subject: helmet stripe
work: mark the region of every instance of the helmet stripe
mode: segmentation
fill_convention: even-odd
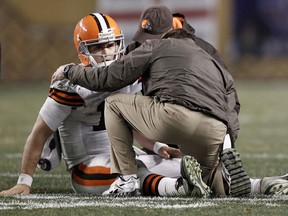
[[[93,20],[95,20],[100,32],[106,31],[109,27],[108,27],[106,22],[102,14],[98,13],[94,13],[90,15],[95,19]]]
[[[108,20],[107,17],[102,14],[101,14],[103,17],[106,23],[108,29],[109,27],[110,29],[110,25]]]

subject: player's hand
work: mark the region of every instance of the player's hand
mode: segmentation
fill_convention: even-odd
[[[10,195],[21,194],[23,195],[30,194],[30,191],[31,189],[28,185],[24,184],[18,184],[13,187],[7,190],[4,190],[0,192],[0,195]]]
[[[167,159],[172,158],[181,158],[182,156],[182,154],[179,149],[177,149],[172,147],[166,146],[164,146],[160,148],[158,152],[159,156],[160,156]]]
[[[51,80],[51,84],[52,84],[56,81],[65,79],[64,74],[64,68],[68,65],[72,65],[70,64],[76,65],[72,63],[69,64],[66,64],[59,67],[53,74]]]

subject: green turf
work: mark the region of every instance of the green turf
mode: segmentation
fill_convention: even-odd
[[[141,198],[117,199],[75,195],[70,188],[69,173],[65,171],[65,167],[63,163],[60,167],[50,172],[45,172],[38,169],[35,175],[33,186],[33,195],[27,196],[20,196],[0,197],[0,215],[111,215],[162,215],[166,214],[175,215],[286,215],[288,203],[288,196],[275,197],[260,196],[242,199],[232,199],[228,198],[220,199],[166,198]],[[288,157],[287,139],[288,123],[288,116],[286,112],[288,104],[287,96],[288,86],[285,81],[235,81],[242,107],[240,117],[241,128],[237,142],[237,148],[241,155],[244,166],[250,176],[259,176],[274,175],[288,171],[287,161]],[[6,189],[13,186],[17,180],[23,147],[39,111],[48,93],[48,83],[33,83],[11,84],[0,83],[0,162],[0,190]]]

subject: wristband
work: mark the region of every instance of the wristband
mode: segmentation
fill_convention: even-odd
[[[159,142],[155,142],[155,143],[153,147],[153,151],[157,154],[159,154],[159,151],[161,147],[166,146],[168,147],[168,145],[164,143]]]
[[[30,187],[31,187],[33,180],[33,179],[30,175],[24,174],[20,174],[18,180],[17,184],[24,184],[29,186]]]

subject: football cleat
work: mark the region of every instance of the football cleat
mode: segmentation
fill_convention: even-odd
[[[202,171],[198,162],[193,157],[186,155],[182,158],[181,163],[181,168],[180,170],[182,178],[188,182],[189,186],[190,192],[189,191],[191,197],[209,197],[212,193],[211,189],[202,181],[201,173]],[[183,183],[185,182],[184,180]],[[184,183],[183,186],[184,188]]]
[[[265,194],[268,195],[288,195],[288,182],[287,180],[273,177],[265,177],[261,180],[260,187],[260,192]]]
[[[111,185],[110,188],[102,193],[102,196],[117,197],[122,197],[139,196],[140,194],[140,182],[139,178],[136,178],[132,176],[127,180],[124,179],[123,176],[119,176]]]
[[[240,157],[240,155],[235,149],[231,148],[228,148],[222,151],[220,158],[229,175],[231,180],[230,185],[230,195],[234,197],[247,196],[251,194],[251,183],[250,179],[248,175],[245,171],[242,164]]]

